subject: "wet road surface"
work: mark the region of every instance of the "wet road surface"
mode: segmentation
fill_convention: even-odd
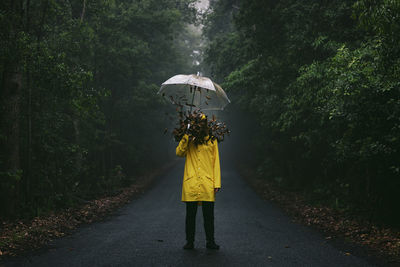
[[[81,227],[71,235],[54,241],[46,248],[26,256],[9,261],[5,266],[201,266],[353,266],[372,266],[364,260],[345,253],[327,243],[322,235],[311,229],[295,223],[275,206],[261,199],[241,178],[232,166],[221,161],[222,175],[222,190],[217,194],[215,208],[215,241],[222,247],[217,252],[205,249],[205,236],[203,226],[201,208],[197,214],[197,228],[195,250],[189,251],[181,249],[185,242],[184,227],[185,205],[180,201],[184,159],[181,159],[178,164],[167,173],[159,177],[153,188],[103,221]]]

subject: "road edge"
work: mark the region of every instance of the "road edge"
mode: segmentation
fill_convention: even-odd
[[[2,222],[2,226],[0,230],[0,264],[4,263],[8,260],[10,260],[44,248],[52,241],[56,239],[71,235],[77,229],[86,225],[101,221],[111,216],[118,210],[132,201],[140,197],[151,188],[162,174],[173,168],[179,161],[173,159],[160,167],[152,170],[139,177],[134,184],[121,189],[119,193],[113,196],[108,196],[87,201],[82,205],[76,208],[70,208],[58,211],[45,216],[39,216],[27,221]]]
[[[274,203],[296,222],[305,226],[310,227],[319,232],[323,235],[328,243],[344,252],[345,255],[352,255],[363,258],[372,264],[379,266],[388,266],[392,267],[396,266],[400,266],[400,254],[396,255],[393,255],[382,249],[380,250],[373,246],[369,246],[349,236],[343,234],[343,229],[333,230],[313,221],[313,218],[308,217],[304,218],[303,213],[303,209],[307,208],[316,209],[323,209],[323,212],[329,212],[328,208],[315,207],[304,203],[300,194],[296,195],[291,192],[284,191],[280,189],[279,190],[264,179],[257,179],[256,175],[253,169],[251,169],[242,164],[237,164],[236,169],[242,178],[263,200]],[[294,197],[296,200],[296,205],[287,205],[287,200],[292,201]],[[330,216],[341,216],[336,213]],[[372,225],[372,227],[378,227]]]

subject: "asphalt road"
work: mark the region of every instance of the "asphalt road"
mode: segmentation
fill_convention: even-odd
[[[312,229],[295,223],[275,206],[258,197],[228,162],[221,161],[222,173],[222,190],[217,195],[215,207],[215,240],[221,247],[219,251],[210,251],[205,248],[205,237],[202,221],[201,209],[198,210],[195,250],[189,251],[181,249],[185,242],[184,228],[185,206],[180,200],[184,160],[182,159],[173,169],[159,177],[155,185],[142,196],[119,210],[104,221],[81,227],[71,235],[54,241],[45,249],[8,262],[5,266],[151,266],[336,266],[373,266],[362,259],[345,253],[327,243],[322,235]]]

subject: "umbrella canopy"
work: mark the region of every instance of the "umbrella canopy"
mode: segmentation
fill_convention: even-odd
[[[197,108],[204,110],[223,110],[226,105],[230,103],[230,101],[226,94],[220,86],[209,79],[209,78],[192,74],[190,75],[175,75],[163,83],[158,93],[162,95],[173,103]]]

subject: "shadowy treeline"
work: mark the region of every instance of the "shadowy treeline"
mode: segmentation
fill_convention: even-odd
[[[313,201],[330,205],[372,219],[399,226],[400,218],[398,207],[400,200],[400,12],[400,1],[343,0],[339,1],[220,0],[211,2],[212,12],[206,18],[205,34],[210,41],[205,59],[217,81],[222,82],[234,105],[251,115],[257,125],[246,125],[246,136],[241,140],[252,147],[246,152],[260,175],[287,188],[305,191]]]
[[[181,38],[187,24],[195,21],[195,9],[189,4],[193,0],[63,0],[5,0],[0,2],[0,71],[1,75],[0,102],[0,218],[30,217],[59,208],[72,206],[82,201],[99,195],[113,192],[122,186],[130,184],[133,178],[143,171],[156,168],[169,157],[166,139],[162,134],[165,117],[163,113],[165,103],[156,93],[161,82],[175,74],[193,72],[187,45]]]

